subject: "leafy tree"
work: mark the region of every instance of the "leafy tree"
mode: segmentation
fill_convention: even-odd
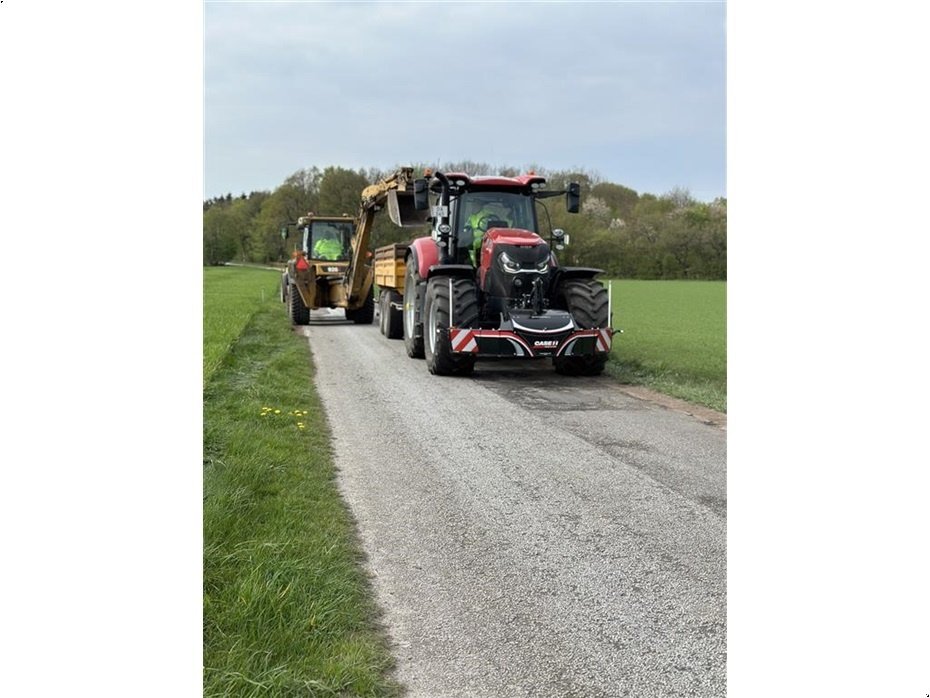
[[[228,215],[226,209],[216,206],[212,206],[204,213],[203,228],[203,264],[208,265],[216,265],[231,260],[235,257],[237,247],[234,232],[227,221]]]
[[[541,235],[547,239],[552,228],[563,228],[571,237],[571,244],[558,254],[561,264],[602,268],[607,274],[627,278],[726,278],[726,236],[727,200],[721,197],[708,204],[696,201],[687,189],[678,187],[660,196],[638,192],[584,170],[548,171],[538,163],[521,168],[465,161],[445,163],[440,169],[478,175],[514,176],[531,170],[547,178],[548,190],[565,189],[570,181],[580,183],[582,194],[582,211],[575,215],[566,213],[563,198],[546,199],[537,204]],[[235,197],[230,193],[203,201],[203,261],[208,265],[236,259],[264,263],[284,261],[297,241],[291,226],[291,237],[283,241],[279,229],[308,212],[337,215],[358,213],[361,189],[394,172],[372,168],[355,171],[331,165],[322,170],[314,166],[294,173],[272,192],[253,192]],[[428,229],[405,229],[394,226],[387,215],[375,216],[371,242],[372,248],[428,234]],[[413,167],[420,175],[426,167],[435,168],[421,163]]]
[[[364,173],[337,167],[327,167],[324,171],[320,182],[318,210],[319,215],[355,215],[358,211],[361,199],[361,192],[369,183]]]
[[[213,206],[204,215],[204,243],[203,260],[205,264],[213,265],[237,259],[242,260],[247,259],[248,221],[242,207],[226,206]]]
[[[600,199],[610,208],[613,218],[619,218],[624,221],[628,221],[631,217],[635,206],[639,199],[637,192],[627,187],[609,182],[602,182],[592,187],[590,194]]]
[[[256,216],[253,231],[253,239],[256,250],[260,250],[260,258],[254,261],[266,262],[286,260],[295,244],[295,230],[293,226],[299,217],[318,207],[320,179],[322,175],[318,169],[314,168],[298,170],[290,176],[273,192],[261,202],[260,210]],[[289,235],[287,241],[280,236],[281,228],[287,228]]]

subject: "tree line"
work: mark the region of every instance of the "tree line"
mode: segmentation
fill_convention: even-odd
[[[548,171],[542,167],[529,168],[547,178],[547,189],[563,189],[572,181],[581,183],[582,205],[580,214],[567,214],[562,198],[547,199],[539,203],[540,232],[545,235],[550,227],[563,229],[570,235],[570,244],[558,254],[562,265],[598,267],[614,278],[661,279],[726,279],[726,198],[700,203],[686,190],[678,188],[661,195],[643,193],[603,179],[595,173],[571,171]],[[292,227],[288,238],[281,237],[280,229],[311,210],[321,215],[357,215],[362,189],[393,172],[374,169],[351,170],[331,165],[321,170],[316,166],[293,173],[272,192],[256,191],[236,197],[230,194],[203,201],[203,261],[209,265],[232,261],[272,264],[285,261],[300,242]],[[371,247],[409,240],[423,233],[393,226],[386,214],[375,217]],[[487,163],[463,162],[442,164],[441,171],[460,171],[474,175],[497,174],[514,177],[526,170],[511,167],[493,168]],[[419,173],[428,167],[422,164],[414,167]]]

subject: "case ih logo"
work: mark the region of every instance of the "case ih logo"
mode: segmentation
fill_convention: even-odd
[[[549,347],[553,348],[558,346],[558,340],[536,340],[533,344],[534,347]]]

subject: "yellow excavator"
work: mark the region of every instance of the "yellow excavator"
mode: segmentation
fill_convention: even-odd
[[[406,167],[365,188],[362,193],[359,211],[357,217],[317,215],[311,212],[297,220],[296,228],[301,236],[300,245],[294,252],[281,279],[281,296],[294,326],[309,324],[311,310],[326,308],[344,308],[347,319],[358,324],[370,324],[374,319],[373,271],[369,246],[375,214],[386,208],[392,222],[401,227],[423,227],[429,217],[427,183],[425,179],[415,180],[413,167]],[[286,239],[289,230],[285,227],[281,232]]]

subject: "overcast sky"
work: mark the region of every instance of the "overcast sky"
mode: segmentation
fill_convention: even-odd
[[[205,6],[204,197],[274,189],[296,170],[314,165],[390,169],[398,165],[468,160],[500,166],[584,169],[639,191],[660,194],[681,186],[703,201],[726,195],[726,60],[725,5],[721,2],[447,3],[207,2]]]

